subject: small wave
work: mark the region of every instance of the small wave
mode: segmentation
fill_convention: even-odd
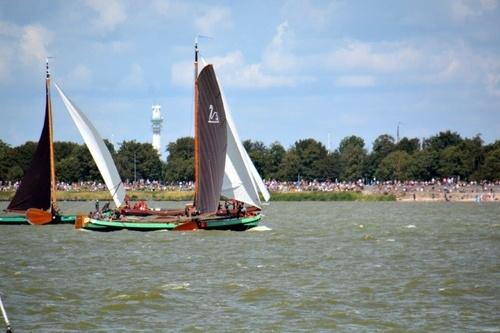
[[[260,231],[258,232],[267,231],[271,231],[272,229],[266,226],[259,226],[252,228],[247,231]]]
[[[113,300],[134,301],[141,301],[157,299],[161,299],[162,297],[161,293],[160,292],[156,290],[148,291],[143,290],[141,291],[136,291],[129,293],[123,294],[119,294],[112,297],[110,298]]]
[[[189,288],[190,284],[191,283],[185,282],[181,282],[183,283],[171,283],[165,284],[161,286],[161,289],[166,290],[184,290]]]
[[[411,229],[416,228],[416,226],[412,224],[408,225],[407,224],[406,228]]]

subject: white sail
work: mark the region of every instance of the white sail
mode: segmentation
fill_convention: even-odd
[[[72,118],[87,146],[104,180],[106,185],[112,196],[116,207],[119,207],[123,204],[125,196],[125,190],[122,182],[110,153],[103,140],[96,129],[88,119],[64,93],[55,82],[55,86],[61,97],[65,106]]]
[[[227,102],[226,101],[221,85],[219,83],[219,88],[221,93],[227,120],[227,147],[225,167],[225,172],[221,194],[223,196],[243,202],[253,206],[260,207],[261,203],[259,196],[259,191],[261,192],[265,200],[268,201],[270,197],[269,193],[244,147],[241,142]]]

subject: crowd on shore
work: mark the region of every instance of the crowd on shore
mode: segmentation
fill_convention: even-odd
[[[382,182],[374,179],[370,181],[359,180],[355,182],[323,181],[307,181],[303,180],[295,181],[288,181],[266,180],[265,184],[270,192],[362,192],[368,194],[394,194],[398,200],[443,200],[447,201],[466,200],[498,200],[497,194],[500,190],[500,181],[490,182],[460,181],[453,178],[433,179],[429,181],[388,181]],[[157,181],[142,180],[135,182],[124,182],[126,191],[194,191],[194,181],[181,181],[173,183],[166,183]],[[107,187],[103,183],[92,181],[81,181],[72,183],[58,182],[57,187],[59,191],[90,192],[105,191]],[[0,182],[0,191],[14,191],[19,187],[19,182]]]

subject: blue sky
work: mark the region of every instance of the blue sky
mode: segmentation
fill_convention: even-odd
[[[500,4],[495,0],[384,1],[150,1],[79,0],[75,1],[0,1],[0,139],[14,146],[39,137],[43,119],[44,97],[44,62],[47,55],[55,57],[51,62],[53,77],[68,95],[93,122],[102,136],[118,143],[124,140],[151,141],[151,105],[160,103],[165,121],[162,136],[163,146],[181,136],[192,135],[193,39],[199,34],[212,36],[212,39],[200,39],[201,54],[208,62],[214,62],[242,139],[261,140],[267,144],[278,141],[288,148],[298,139],[311,138],[318,140],[335,149],[342,138],[351,135],[362,136],[369,150],[376,136],[387,133],[394,136],[399,122],[401,136],[422,138],[449,129],[469,138],[481,132],[484,142],[489,143],[500,138]],[[55,139],[83,142],[54,89],[53,96]]]

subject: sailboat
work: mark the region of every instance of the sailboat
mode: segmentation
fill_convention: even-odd
[[[0,216],[0,225],[5,224],[25,224],[74,223],[76,215],[60,215],[57,204],[54,150],[52,120],[52,109],[50,91],[51,78],[47,58],[46,65],[46,96],[45,117],[43,129],[33,158],[30,166],[24,175],[18,188],[13,198],[5,211],[14,213],[14,215],[6,215]]]
[[[143,217],[131,216],[103,216],[97,212],[88,216],[79,216],[75,224],[76,228],[100,231],[108,231],[125,229],[143,231],[167,229],[168,230],[194,230],[198,229],[215,230],[244,230],[257,226],[262,219],[260,193],[267,202],[270,196],[261,178],[241,142],[221,87],[213,66],[206,64],[198,74],[198,47],[195,41],[195,91],[194,95],[195,133],[195,196],[192,204],[185,205],[182,214]]]
[[[101,136],[95,127],[85,114],[78,108],[74,102],[70,100],[58,84],[54,83],[55,87],[61,98],[66,108],[82,137],[93,158],[108,189],[119,213],[123,215],[146,216],[154,215],[171,216],[183,214],[183,210],[175,210],[155,209],[149,208],[144,201],[139,201],[137,207],[130,207],[128,201],[126,191],[110,152]]]

